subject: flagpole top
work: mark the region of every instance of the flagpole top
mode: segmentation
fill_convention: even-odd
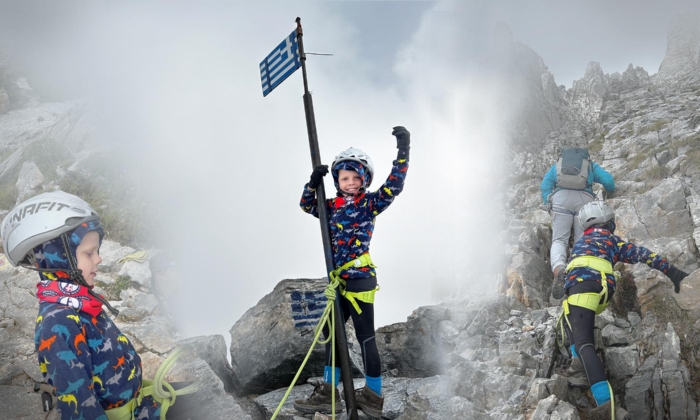
[[[295,21],[297,24],[297,33],[303,35],[303,32],[301,24],[301,18],[299,17],[298,16],[295,20]]]

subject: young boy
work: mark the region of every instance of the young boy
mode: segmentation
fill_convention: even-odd
[[[98,215],[89,204],[78,197],[59,191],[41,194],[23,202],[5,217],[2,226],[2,243],[7,257],[13,266],[19,265],[39,272],[40,281],[37,285],[37,296],[40,300],[38,317],[36,321],[35,345],[41,370],[47,383],[53,387],[62,419],[84,419],[109,420],[126,418],[151,419],[159,418],[161,406],[149,396],[137,399],[142,383],[141,361],[133,346],[102,309],[102,305],[115,312],[103,298],[92,291],[98,267],[102,260],[98,253],[104,234]]]
[[[616,283],[616,277],[612,266],[619,261],[626,263],[643,263],[662,272],[673,282],[676,294],[680,292],[680,283],[688,274],[671,265],[666,259],[647,249],[624,241],[614,234],[615,228],[615,215],[613,209],[600,201],[593,201],[583,206],[579,212],[578,221],[583,231],[583,236],[577,241],[572,250],[571,260],[566,268],[566,280],[564,288],[568,296],[563,303],[566,319],[563,323],[570,340],[573,360],[570,368],[562,374],[574,381],[580,381],[586,377],[597,406],[590,415],[593,420],[611,420],[611,389],[605,375],[604,365],[596,353],[594,345],[594,323],[596,315],[602,313],[614,294]],[[625,410],[615,406],[615,420],[627,419],[627,414]]]
[[[362,351],[366,380],[366,386],[355,394],[357,405],[368,417],[381,418],[384,400],[381,391],[381,364],[375,340],[373,294],[377,286],[375,267],[369,257],[369,245],[373,233],[375,217],[384,211],[402,190],[408,166],[410,143],[410,133],[403,127],[394,127],[392,134],[397,138],[398,155],[387,181],[375,192],[366,191],[373,180],[374,170],[371,159],[362,150],[351,148],[340,153],[330,166],[338,195],[325,203],[328,207],[333,256],[336,270],[340,269],[341,289],[342,298],[337,301],[341,305],[345,323],[351,315]],[[309,398],[295,401],[294,405],[297,410],[309,413],[320,412],[329,413],[332,409],[331,391],[338,383],[341,371],[336,367],[335,383],[331,384],[330,342],[326,346],[327,362],[324,371],[324,382],[316,387]],[[309,183],[305,186],[300,205],[305,212],[318,218],[316,190],[328,170],[328,166],[320,165],[313,170]],[[336,411],[341,411],[339,394],[336,389]],[[324,330],[327,338],[329,332]]]

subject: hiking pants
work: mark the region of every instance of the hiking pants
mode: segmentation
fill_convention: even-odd
[[[357,339],[361,348],[365,372],[366,376],[377,377],[381,376],[381,364],[375,338],[374,319],[374,305],[357,300],[356,301],[363,312],[359,315],[350,302],[339,293],[336,302],[340,303],[345,323],[352,317]],[[326,343],[326,365],[331,367],[331,343]],[[328,337],[328,329],[326,325],[323,330],[324,337]],[[336,352],[336,368],[339,364],[339,357]]]
[[[575,350],[583,365],[588,380],[590,385],[607,380],[603,363],[595,350],[594,333],[595,312],[582,307],[570,305],[570,311],[568,318],[572,328],[570,330],[566,321],[564,324],[571,343],[575,345]],[[567,294],[570,296],[577,293],[587,293],[592,292],[599,293],[602,291],[602,287],[598,281],[583,281],[569,288]],[[614,289],[608,288],[609,300],[611,300],[614,293]]]
[[[571,227],[574,226],[574,243],[580,239],[583,234],[583,229],[576,219],[579,211],[583,206],[589,202],[593,201],[594,197],[587,192],[579,190],[571,190],[563,189],[556,192],[552,195],[552,242],[550,252],[550,261],[552,272],[558,266],[562,265],[566,266],[569,239],[571,234]]]

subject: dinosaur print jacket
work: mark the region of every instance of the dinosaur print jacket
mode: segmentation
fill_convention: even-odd
[[[397,195],[402,192],[408,167],[408,159],[398,159],[393,162],[393,166],[390,174],[386,181],[377,191],[364,193],[350,199],[339,197],[325,200],[328,208],[333,257],[335,266],[339,267],[369,251],[369,247],[374,228],[375,217],[387,209]],[[317,198],[314,190],[310,189],[307,184],[304,189],[301,199],[300,205],[303,211],[318,218]],[[339,274],[342,279],[359,279],[377,276],[375,270],[369,266],[359,268],[350,268]],[[352,290],[350,283],[347,290]]]
[[[572,250],[571,259],[582,256],[591,256],[605,259],[614,266],[618,261],[631,264],[644,263],[650,267],[658,270],[665,274],[672,265],[666,259],[648,249],[623,240],[606,229],[600,228],[590,228],[585,231],[583,236],[577,241]],[[565,288],[567,290],[578,282],[585,281],[601,281],[601,274],[596,270],[586,267],[577,267],[572,269],[567,273]],[[614,290],[616,286],[616,280],[614,275],[608,274],[606,278],[609,287]]]
[[[41,370],[47,383],[53,386],[57,397],[57,404],[63,420],[91,419],[98,420],[108,420],[104,410],[120,407],[133,398],[140,389],[142,378],[141,359],[127,338],[104,312],[95,317],[65,305],[41,301],[35,329],[35,343]],[[145,397],[135,412],[136,419],[159,419],[160,406],[150,397]]]

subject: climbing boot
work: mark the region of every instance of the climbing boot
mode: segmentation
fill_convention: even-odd
[[[382,414],[384,399],[366,386],[360,390],[355,390],[355,398],[357,407],[363,411],[365,415],[372,419],[380,420]]]
[[[572,362],[568,369],[562,370],[557,373],[566,378],[570,386],[580,388],[588,388],[589,386],[588,380],[586,375],[582,361],[579,357],[575,357]]]
[[[332,412],[332,402],[331,393],[334,387],[330,384],[325,382],[317,382],[311,395],[306,399],[295,400],[294,407],[297,411],[313,414],[317,412],[326,414]],[[335,389],[335,409],[336,413],[342,412],[345,409],[337,389]]]
[[[564,287],[565,283],[565,267],[562,265],[555,267],[554,273],[554,277],[552,285],[552,297],[557,300],[563,298],[565,293]]]
[[[615,405],[615,417],[612,419],[611,406],[610,400],[604,404],[597,407],[591,411],[591,420],[631,420],[631,418],[626,410],[619,405]]]

